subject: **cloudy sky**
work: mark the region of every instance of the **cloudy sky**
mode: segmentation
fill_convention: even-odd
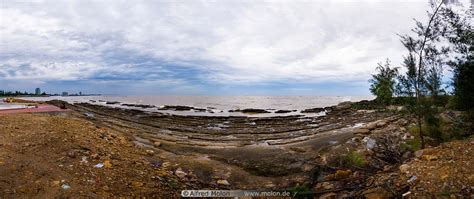
[[[86,0],[58,1],[26,0],[0,0],[0,89],[33,91],[36,86],[50,93],[65,91],[76,92],[133,95],[369,95],[367,82],[377,63],[389,57],[398,66],[405,52],[396,33],[408,33],[413,24],[412,18],[423,19],[429,6],[427,0],[406,0],[392,1],[374,0],[254,1],[237,0],[227,1],[170,1],[150,0],[146,1],[106,0],[90,1]]]

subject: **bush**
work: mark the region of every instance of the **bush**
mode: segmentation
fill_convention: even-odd
[[[402,143],[400,147],[402,151],[408,151],[406,150],[412,151],[416,151],[421,149],[421,141],[418,139],[413,139],[415,140],[410,140],[405,143]]]
[[[352,152],[352,153],[345,155],[341,157],[341,165],[347,167],[364,167],[367,165],[367,161],[365,160],[364,156],[359,153],[355,151]]]

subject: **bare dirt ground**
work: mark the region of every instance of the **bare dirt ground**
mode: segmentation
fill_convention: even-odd
[[[321,118],[285,117],[281,118],[209,117],[191,117],[147,114],[139,111],[114,109],[84,105],[69,107],[72,111],[57,113],[28,113],[0,115],[0,198],[40,198],[147,196],[157,198],[178,198],[182,189],[233,189],[286,190],[296,187],[307,187],[316,196],[324,198],[339,197],[357,197],[380,198],[401,197],[403,193],[412,196],[465,196],[473,193],[474,165],[473,152],[474,138],[446,143],[438,147],[416,152],[399,153],[399,149],[391,151],[401,160],[395,163],[377,161],[377,146],[393,137],[407,141],[411,139],[408,130],[411,122],[390,113],[369,111],[345,110],[336,111]],[[340,156],[356,153],[369,164],[364,168],[340,165]],[[381,158],[390,158],[391,154],[386,154]]]
[[[92,123],[78,118],[70,117],[69,113],[53,114],[16,114],[0,116],[0,198],[33,197],[37,198],[72,197],[138,196],[173,197],[179,194],[176,190],[183,186],[160,166],[160,161],[148,155],[145,150],[138,148],[118,132],[111,129],[98,127]]]
[[[474,136],[469,139],[445,143],[438,147],[421,150],[416,153],[416,158],[400,166],[400,182],[406,182],[410,185],[409,192],[413,193],[412,196],[419,197],[433,194],[438,197],[451,197],[467,196],[474,197]]]

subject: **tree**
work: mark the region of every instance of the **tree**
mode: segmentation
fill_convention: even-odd
[[[455,53],[454,59],[449,61],[449,65],[453,68],[454,73],[453,78],[454,93],[456,98],[456,104],[458,109],[466,111],[469,110],[474,110],[474,81],[472,81],[472,77],[474,77],[474,65],[473,61],[474,55],[473,56],[474,48],[474,32],[469,15],[473,14],[468,11],[464,16],[463,13],[458,13],[449,8],[442,9],[441,15],[447,29],[445,37],[452,45],[452,49]]]
[[[474,77],[474,54],[473,56],[474,48],[473,46],[474,42],[474,37],[473,22],[472,18],[473,14],[473,10],[469,10],[465,11],[457,9],[457,12],[450,7],[446,7],[440,10],[440,15],[447,31],[443,35],[451,45],[451,51],[454,51],[452,59],[447,62],[453,70],[453,79],[452,86],[454,87],[453,91],[456,108],[459,110],[465,111],[466,120],[469,124],[471,120],[470,128],[474,130],[474,126],[471,122],[474,121],[474,82],[471,77]]]
[[[429,20],[426,26],[421,22],[415,20],[416,26],[412,31],[415,33],[415,36],[405,35],[401,35],[401,41],[408,51],[408,55],[404,59],[404,66],[407,70],[407,74],[399,76],[399,85],[396,87],[399,93],[415,99],[407,106],[415,116],[417,123],[421,145],[421,149],[425,147],[424,134],[422,126],[423,121],[429,122],[433,121],[432,99],[439,94],[441,86],[441,74],[443,62],[443,56],[447,54],[448,49],[439,46],[440,41],[446,30],[439,15],[443,2],[436,4],[432,1],[432,12],[428,12]],[[432,96],[431,100],[428,96]]]
[[[372,79],[368,81],[371,82],[370,90],[372,94],[376,95],[376,100],[385,104],[389,104],[390,103],[394,93],[395,88],[396,78],[398,74],[398,68],[391,68],[390,65],[390,60],[386,58],[385,65],[384,65],[380,62],[376,68],[376,69],[378,73],[374,75],[372,75]]]

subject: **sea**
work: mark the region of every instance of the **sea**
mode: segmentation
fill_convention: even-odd
[[[159,110],[156,108],[147,108],[147,109],[132,107],[134,109],[143,109],[144,111],[159,112],[181,115],[225,116],[248,116],[250,115],[231,111],[241,109],[264,109],[271,113],[257,114],[253,114],[250,116],[263,117],[268,116],[291,115],[315,115],[313,114],[301,114],[302,110],[313,108],[320,108],[337,105],[339,103],[348,101],[355,102],[363,100],[373,100],[374,96],[52,96],[50,97],[34,97],[22,98],[36,101],[61,100],[71,103],[79,103],[83,102],[87,103],[104,105],[108,106],[126,108],[132,108],[120,104],[130,104],[153,105],[157,107],[163,107],[167,105],[179,105],[205,109],[208,111],[181,111]],[[279,114],[273,113],[278,110],[295,110],[289,113]],[[107,102],[120,102],[117,104],[107,104]]]

